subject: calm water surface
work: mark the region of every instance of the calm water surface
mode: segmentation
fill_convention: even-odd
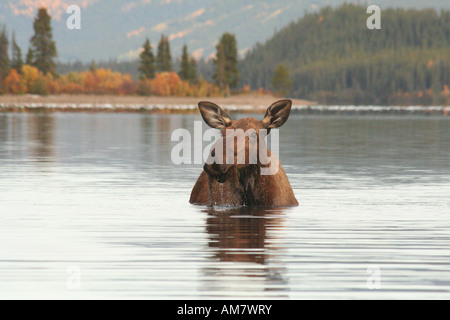
[[[280,299],[325,298],[350,299],[383,298],[450,298],[450,118],[415,116],[292,116],[280,131],[280,157],[301,206],[289,209],[209,208],[188,204],[190,192],[201,171],[201,165],[174,165],[171,161],[171,132],[178,127],[193,130],[193,120],[201,120],[200,115],[176,115],[55,113],[51,114],[0,114],[0,298],[127,298],[173,299],[272,298]]]

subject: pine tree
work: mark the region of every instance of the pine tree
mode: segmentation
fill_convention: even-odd
[[[189,81],[194,82],[198,81],[197,80],[197,65],[196,60],[192,57],[188,60],[190,61],[189,66]]]
[[[154,57],[150,43],[149,39],[147,38],[145,44],[144,42],[143,50],[140,54],[140,64],[138,70],[140,74],[140,78],[142,79],[149,78],[154,78],[155,76],[155,66]]]
[[[10,66],[10,61],[8,53],[8,49],[9,43],[7,34],[6,30],[6,26],[3,26],[2,30],[0,32],[0,91],[2,91],[4,81],[7,76],[9,72]]]
[[[166,37],[165,41],[165,45],[164,52],[165,62],[164,66],[165,71],[172,71],[172,57],[171,55],[169,41],[167,37]]]
[[[189,58],[187,50],[187,46],[186,43],[183,47],[182,52],[180,68],[179,75],[181,79],[186,80],[188,79],[189,75]]]
[[[170,47],[168,38],[163,35],[162,34],[159,44],[158,43],[156,62],[157,66],[157,70],[160,72],[164,72],[171,71],[172,69],[172,60],[170,51]]]
[[[273,76],[272,81],[272,86],[276,91],[276,92],[282,96],[286,96],[290,91],[292,88],[292,79],[290,78],[290,74],[288,70],[285,65],[283,63],[279,64]]]
[[[221,38],[218,45],[216,47],[216,59],[213,60],[216,66],[216,71],[214,77],[218,86],[222,89],[226,89],[228,96],[229,94],[229,87],[235,87],[238,83],[239,79],[239,75],[237,65],[238,60],[237,49],[237,45],[236,40],[234,35],[228,33],[224,33]]]
[[[217,52],[216,53],[216,57],[213,61],[216,67],[215,74],[214,72],[213,78],[215,79],[216,83],[219,87],[219,88],[224,89],[226,86],[225,65],[225,61],[224,50],[223,46],[220,42],[216,48]]]
[[[95,73],[97,71],[97,67],[95,61],[93,60],[92,59],[89,69],[90,72]]]
[[[34,34],[30,41],[32,49],[33,55],[33,65],[37,67],[43,74],[50,73],[55,74],[56,65],[54,59],[57,55],[56,47],[55,43],[52,39],[51,17],[48,14],[46,8],[40,8],[37,17],[34,21]]]
[[[196,70],[196,64],[195,59],[189,57],[186,44],[183,47],[181,60],[181,64],[179,74],[180,78],[191,82],[195,81],[197,77]]]
[[[13,31],[12,38],[12,58],[11,67],[17,71],[19,73],[21,73],[21,71],[23,64],[22,56],[20,47],[17,44],[15,40],[15,34]]]
[[[34,58],[33,51],[31,47],[29,47],[26,56],[25,64],[28,65],[33,65],[34,63]]]

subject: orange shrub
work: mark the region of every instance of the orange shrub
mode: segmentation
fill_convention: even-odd
[[[60,86],[60,92],[62,93],[73,94],[77,94],[84,93],[84,89],[82,85],[75,83],[68,83],[61,85]]]
[[[107,94],[105,93],[118,94],[124,94],[126,90],[125,88],[130,88],[132,80],[130,75],[126,74],[122,74],[118,72],[112,72],[109,68],[108,70],[102,69],[98,69],[94,71],[89,71],[84,75],[83,82],[83,87],[85,92],[88,93]]]
[[[59,83],[58,82],[53,76],[51,73],[47,73],[44,77],[47,85],[47,92],[51,94],[58,94],[60,91]]]
[[[97,80],[95,74],[95,72],[90,71],[86,73],[83,79],[83,84],[82,84],[84,92],[87,93],[93,93],[97,91]]]
[[[83,85],[85,74],[85,73],[74,72],[70,72],[70,73],[63,75],[59,76],[58,81],[59,91],[60,93],[75,94],[84,93],[84,89]]]
[[[159,96],[170,96],[171,94],[171,89],[169,83],[169,74],[168,72],[165,72],[161,73],[156,73],[155,78],[151,80],[151,85],[152,91],[153,93]]]
[[[162,73],[157,73],[154,79],[148,80],[140,84],[140,89],[144,88],[156,95],[161,96],[218,96],[223,94],[218,86],[201,79],[196,83],[190,83],[187,81],[181,80],[177,73],[171,72],[164,72]]]
[[[6,92],[14,94],[22,94],[26,92],[26,86],[24,81],[20,76],[16,70],[17,69],[11,69],[8,75],[5,79],[4,81],[4,85]]]

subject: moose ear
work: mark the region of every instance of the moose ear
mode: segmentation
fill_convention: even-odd
[[[224,129],[232,124],[232,120],[220,107],[215,104],[211,102],[206,101],[202,101],[197,104],[203,119],[209,127],[220,129]]]
[[[292,101],[288,99],[280,100],[276,102],[269,106],[263,119],[262,120],[263,126],[268,129],[280,127],[286,122],[289,116],[291,109]]]

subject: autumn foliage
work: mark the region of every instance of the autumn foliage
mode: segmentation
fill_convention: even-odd
[[[222,94],[221,90],[216,86],[201,79],[195,83],[193,83],[180,79],[179,75],[174,72],[164,72],[160,73],[156,73],[156,78],[141,80],[139,84],[139,94],[148,95],[150,94],[160,96],[218,96]]]
[[[156,73],[155,78],[149,79],[133,80],[129,74],[123,74],[118,72],[114,72],[109,69],[99,69],[81,72],[72,72],[67,74],[55,76],[49,73],[45,74],[39,71],[36,67],[28,65],[24,65],[21,70],[11,69],[4,81],[4,93],[19,94],[29,93],[34,94],[100,94],[131,95],[135,94],[146,95],[169,96],[218,96],[222,94],[221,90],[217,86],[202,79],[195,82],[189,82],[181,79],[177,73],[173,72],[166,72]]]
[[[4,84],[5,89],[8,92],[15,94],[22,94],[26,92],[26,87],[24,78],[21,78],[17,71],[15,69],[11,69],[8,75],[5,79]]]

